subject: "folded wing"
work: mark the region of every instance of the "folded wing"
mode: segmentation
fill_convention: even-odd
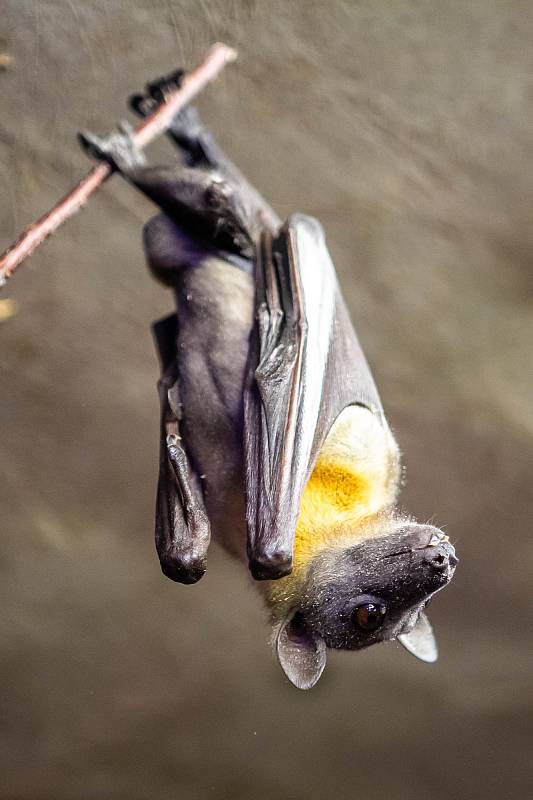
[[[276,237],[265,231],[259,243],[256,273],[256,318],[245,397],[245,455],[247,502],[248,552],[252,574],[259,579],[279,578],[291,571],[295,532],[302,494],[318,454],[330,428],[343,409],[352,404],[364,405],[382,417],[383,412],[377,391],[342,298],[320,224],[312,218],[298,214],[290,217]]]

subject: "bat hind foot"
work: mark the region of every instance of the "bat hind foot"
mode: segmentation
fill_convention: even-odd
[[[129,102],[130,108],[141,117],[145,117],[151,114],[160,105],[165,102],[170,94],[180,88],[185,74],[184,70],[179,69],[174,72],[159,78],[154,81],[147,83],[145,89],[145,94],[135,94],[129,97]]]
[[[149,96],[159,103],[165,102],[168,95],[180,88],[182,84],[185,73],[184,69],[179,69],[172,72],[146,84],[146,91]]]
[[[122,122],[117,130],[105,137],[98,136],[88,131],[78,132],[78,141],[87,154],[96,159],[107,161],[113,168],[125,173],[143,166],[146,162],[143,155],[135,143],[133,137],[133,128],[126,122]]]
[[[214,145],[199,116],[197,109],[193,106],[188,105],[181,109],[172,119],[167,128],[167,133],[180,149],[188,166],[217,167],[219,161]],[[137,114],[143,118],[153,113],[162,103],[166,102],[169,94],[180,87],[185,73],[181,69],[147,84],[145,94],[134,94],[129,99],[130,108]]]

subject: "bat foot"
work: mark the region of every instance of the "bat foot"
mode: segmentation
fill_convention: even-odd
[[[158,106],[165,102],[172,93],[181,87],[185,73],[182,69],[176,71],[146,84],[145,89],[145,94],[140,93],[130,96],[129,101],[130,108],[137,114],[142,117],[148,116],[156,110]]]
[[[127,172],[145,165],[145,160],[140,150],[135,144],[133,137],[133,128],[126,122],[121,122],[117,131],[113,132],[106,137],[100,137],[88,131],[78,132],[78,141],[87,154],[94,158],[106,161],[114,168],[122,172]]]
[[[186,149],[190,149],[193,145],[196,145],[198,141],[204,133],[204,126],[200,119],[197,109],[193,106],[184,106],[172,119],[167,129],[178,143]],[[134,94],[129,99],[129,107],[139,116],[145,118],[154,112],[164,101],[150,95]]]
[[[190,166],[216,166],[217,161],[212,152],[211,140],[202,123],[197,110],[194,106],[184,106],[172,119],[168,125],[167,132],[181,150],[186,162]],[[134,94],[129,99],[129,107],[139,116],[145,118],[154,112],[160,105],[166,101],[170,93],[176,90],[181,84],[184,73],[179,71],[146,85],[146,94]]]
[[[255,553],[249,560],[249,568],[252,575],[255,580],[275,580],[290,574],[292,570],[292,553],[284,550],[274,550],[261,553]]]
[[[181,87],[185,72],[182,70],[178,70],[173,73],[159,78],[145,85],[145,94],[140,93],[130,96],[129,101],[129,105],[132,111],[142,117],[150,116],[161,104],[165,103],[170,95]],[[196,112],[192,109],[187,108],[180,111],[176,116],[176,120],[183,120],[180,125],[176,124],[176,128],[183,128],[184,122],[189,116],[194,117]]]
[[[197,582],[204,576],[206,569],[206,559],[183,553],[179,554],[174,550],[170,550],[165,553],[160,555],[160,563],[163,574],[170,579],[176,582],[189,585]]]
[[[181,68],[173,72],[159,78],[146,84],[146,91],[149,96],[160,103],[166,101],[168,95],[180,88],[182,84],[185,73]]]

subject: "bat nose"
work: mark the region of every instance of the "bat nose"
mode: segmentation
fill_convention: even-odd
[[[424,560],[430,565],[433,570],[440,572],[444,572],[450,567],[455,568],[459,561],[455,553],[454,547],[448,542],[442,542],[441,544],[430,546],[426,548],[427,552],[425,554]]]

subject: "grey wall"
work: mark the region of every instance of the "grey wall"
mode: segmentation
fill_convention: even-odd
[[[527,1],[425,0],[393,3],[308,1],[1,0],[0,49],[13,55],[13,66],[0,74],[0,247],[67,190],[88,167],[74,136],[83,126],[104,132],[125,114],[125,98],[148,79],[179,65],[194,65],[217,38],[238,47],[240,59],[201,99],[201,109],[226,148],[282,215],[298,209],[321,217],[360,338],[367,350],[408,469],[402,504],[417,515],[446,526],[462,560],[453,586],[431,606],[442,658],[433,668],[417,663],[396,645],[332,657],[320,685],[304,695],[289,687],[271,656],[262,606],[240,567],[213,550],[207,576],[197,587],[176,587],[161,576],[152,543],[157,446],[156,364],[148,324],[171,307],[171,297],[147,276],[140,245],[140,229],[152,207],[116,178],[27,263],[2,294],[18,302],[17,314],[0,325],[0,538],[1,797],[7,800],[197,800],[304,800],[387,797],[396,800],[530,798],[532,741],[531,624],[533,549],[531,536],[532,406],[533,373],[530,352],[532,306],[533,210],[533,5]],[[151,152],[165,158],[170,152],[159,144]]]

